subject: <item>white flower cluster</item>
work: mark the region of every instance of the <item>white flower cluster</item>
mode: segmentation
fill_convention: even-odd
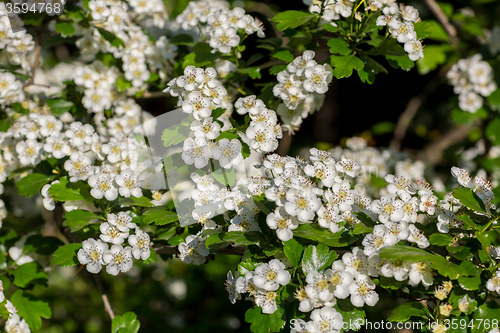
[[[125,78],[132,83],[133,88],[143,88],[146,81],[150,78],[151,72],[157,72],[162,76],[171,66],[169,60],[176,56],[177,46],[169,44],[167,37],[161,37],[154,44],[149,38],[147,34],[143,32],[143,28],[135,23],[134,16],[141,18],[146,15],[159,15],[163,24],[166,20],[166,12],[162,1],[158,0],[152,1],[129,1],[130,7],[125,2],[109,0],[90,0],[88,4],[93,19],[93,23],[113,33],[124,42],[124,46],[111,45],[111,43],[102,37],[101,32],[93,26],[86,28],[75,26],[78,35],[83,36],[77,40],[76,44],[83,55],[92,56],[100,52],[105,53],[112,53],[115,58],[123,60],[123,70]],[[116,80],[116,76],[112,81],[114,86]]]
[[[280,72],[277,76],[278,84],[273,87],[273,94],[282,99],[284,103],[278,106],[277,111],[284,123],[284,127],[291,132],[298,129],[304,118],[321,107],[323,100],[323,95],[328,91],[328,87],[332,79],[332,69],[330,65],[326,64],[320,65],[314,60],[315,52],[308,50],[288,64],[286,70]]]
[[[238,31],[243,31],[247,35],[255,33],[260,37],[265,37],[263,25],[258,19],[247,14],[243,8],[237,7],[233,9],[228,9],[228,3],[225,1],[191,1],[186,9],[181,14],[177,16],[176,21],[184,30],[191,31],[199,27],[201,35],[205,37],[212,48],[212,52],[220,51],[222,53],[230,53],[239,43],[241,39],[241,35]]]
[[[23,69],[27,72],[31,69],[31,66],[27,60],[27,54],[35,48],[35,43],[31,35],[26,32],[26,30],[21,30],[15,33],[12,31],[12,27],[21,28],[24,26],[24,22],[19,17],[16,13],[14,13],[7,15],[7,14],[3,1],[0,5],[0,50],[4,48],[6,52],[2,52],[2,59],[0,62],[3,65],[21,65]]]
[[[290,322],[292,326],[291,333],[321,333],[325,332],[332,333],[340,333],[344,324],[342,315],[335,309],[331,307],[325,307],[313,310],[310,316],[311,320],[307,322],[302,319],[292,319]]]
[[[194,119],[190,126],[191,132],[190,137],[184,140],[182,158],[186,164],[190,165],[194,164],[197,169],[205,167],[211,159],[217,160],[222,167],[227,169],[237,165],[243,160],[241,142],[237,139],[230,140],[225,138],[215,141],[223,130],[231,130],[232,126],[229,120],[231,114],[232,106],[226,99],[227,91],[223,85],[217,78],[217,71],[213,68],[202,69],[191,66],[187,66],[184,71],[184,75],[173,79],[168,83],[168,87],[165,91],[175,97],[179,96],[179,104],[184,112],[192,115]],[[249,140],[250,147],[258,152],[264,153],[274,151],[278,145],[277,139],[282,137],[281,127],[277,123],[277,117],[275,112],[266,108],[263,102],[252,96],[239,99],[234,105],[239,114],[249,113],[250,123],[245,133]],[[215,120],[211,117],[213,109],[225,108],[226,112]]]
[[[126,272],[130,270],[133,264],[133,259],[140,260],[147,260],[150,256],[150,238],[148,234],[140,229],[136,224],[132,222],[134,214],[127,212],[120,212],[116,214],[108,213],[106,222],[100,224],[100,235],[98,240],[90,238],[82,242],[82,247],[78,252],[78,259],[81,264],[86,266],[88,271],[95,274],[101,271],[102,266],[106,266],[106,272],[112,275],[116,275],[121,272]],[[123,246],[126,239],[129,246]],[[108,249],[108,243],[112,246]],[[131,235],[131,231],[136,232]]]
[[[263,313],[270,314],[274,313],[277,309],[276,299],[278,296],[277,292],[280,287],[286,285],[290,282],[291,276],[290,272],[286,270],[285,266],[279,259],[272,259],[267,263],[263,263],[258,266],[252,271],[245,271],[244,276],[238,277],[235,281],[232,277],[232,274],[228,274],[228,279],[226,282],[226,288],[234,298],[230,300],[234,303],[236,299],[240,299],[242,294],[248,294],[247,298],[252,300],[255,304],[261,308]]]
[[[402,4],[398,5],[395,1],[379,0],[371,0],[368,9],[373,11],[382,10],[382,14],[377,19],[376,24],[379,26],[387,26],[392,36],[396,38],[398,42],[404,44],[404,49],[408,54],[409,58],[413,61],[423,58],[423,48],[422,41],[418,38],[414,29],[414,23],[420,21],[419,13],[416,8]]]
[[[340,20],[341,16],[345,18],[351,16],[354,4],[357,0],[325,0],[323,1],[312,1],[312,3],[309,7],[309,11],[312,13],[322,13],[321,19],[326,23],[330,23],[330,21]]]
[[[455,93],[459,95],[459,106],[461,110],[474,113],[483,106],[483,97],[487,97],[498,88],[493,78],[494,74],[492,67],[486,62],[482,60],[482,57],[479,53],[473,56],[466,59],[459,60],[458,63],[454,64],[447,74],[448,79],[453,86]]]
[[[17,314],[17,310],[13,304],[8,300],[6,300],[5,307],[9,315],[5,324],[4,328],[6,333],[30,333],[31,331],[28,325],[25,320],[20,318],[21,317]],[[5,299],[3,283],[0,279],[0,303],[3,303]]]
[[[495,293],[500,294],[500,270],[497,270],[491,278],[487,281],[486,286],[487,289],[492,292],[497,292]]]

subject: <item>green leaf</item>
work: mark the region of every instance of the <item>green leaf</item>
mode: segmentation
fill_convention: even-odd
[[[54,200],[62,202],[69,201],[83,200],[85,197],[81,195],[79,190],[75,189],[67,188],[66,186],[68,182],[65,178],[61,178],[60,183],[56,183],[51,185],[48,192],[50,196],[54,198]]]
[[[213,110],[212,111],[211,117],[215,120],[219,118],[220,116],[226,112],[226,109],[224,108],[220,108],[220,107]]]
[[[336,32],[340,29],[339,28],[334,26],[331,24],[325,24],[321,27],[324,29],[329,32]]]
[[[38,279],[42,279],[47,280],[48,278],[46,274],[38,270],[38,264],[34,262],[30,262],[20,266],[13,272],[14,280],[13,282],[17,287],[24,288],[32,281]]]
[[[498,320],[500,317],[500,307],[494,300],[489,302],[482,305],[474,312],[473,317],[475,324],[470,333],[481,333],[488,332],[491,327],[492,320]],[[478,320],[482,318],[482,321]]]
[[[423,53],[424,51],[424,57],[417,60],[417,65],[418,71],[420,75],[424,75],[436,69],[440,65],[444,64],[447,59],[447,53],[450,49],[450,47],[447,43],[443,45],[428,45],[424,48]]]
[[[33,173],[21,179],[16,183],[18,190],[19,194],[23,196],[28,198],[34,195],[40,191],[42,187],[50,181],[50,177],[43,174]]]
[[[327,45],[330,47],[330,51],[332,54],[347,55],[351,53],[351,49],[349,44],[344,40],[339,38],[333,38],[328,41]]]
[[[222,53],[218,52],[212,53],[213,49],[206,43],[201,42],[196,44],[193,48],[193,52],[195,53],[195,61],[200,64],[203,63],[209,63],[216,60],[216,59],[220,58],[221,54]]]
[[[119,76],[116,82],[116,86],[119,92],[122,92],[132,87],[132,83],[129,81],[123,76]]]
[[[185,34],[180,34],[169,39],[168,41],[170,44],[183,45],[193,45],[193,41],[194,43],[192,36]]]
[[[276,75],[283,71],[287,69],[287,65],[283,64],[284,65],[276,65],[269,68],[269,73],[273,75]]]
[[[69,37],[73,36],[76,32],[76,30],[72,22],[57,21],[55,25],[55,30],[59,33],[64,37]]]
[[[408,71],[414,67],[415,66],[415,62],[410,59],[409,59],[408,55],[394,55],[386,54],[386,60],[387,58],[389,64],[394,68],[400,68],[406,71]]]
[[[137,319],[136,314],[132,312],[128,312],[122,315],[116,315],[112,322],[112,330],[111,328],[112,333],[137,333],[140,327],[140,323]]]
[[[457,109],[452,110],[451,115],[451,117],[455,123],[460,125],[465,124],[472,124],[475,120],[479,118],[482,119],[486,119],[488,116],[488,111],[483,107],[472,113],[468,112]]]
[[[323,244],[319,244],[318,246],[310,245],[305,249],[302,261],[302,269],[305,275],[312,270],[320,271],[324,270],[328,266],[338,257],[336,252],[329,249],[329,247]]]
[[[283,243],[284,246],[283,249],[286,256],[294,268],[296,268],[299,264],[304,250],[304,246],[302,245],[293,238]]]
[[[486,134],[492,141],[493,145],[497,146],[500,145],[500,117],[495,117],[488,125],[486,130]]]
[[[316,14],[307,13],[302,11],[289,10],[291,11],[287,11],[279,13],[271,20],[277,23],[277,29],[281,31],[290,28],[295,28],[305,24],[312,19],[316,17]]]
[[[460,266],[449,261],[442,256],[434,255],[429,260],[431,263],[431,267],[435,269],[442,275],[454,280],[461,276],[467,274],[464,268]]]
[[[177,124],[171,126],[163,131],[161,138],[165,147],[178,144],[184,141],[188,137],[190,133],[190,129],[189,125],[185,124]]]
[[[461,276],[457,279],[461,287],[465,290],[469,291],[473,290],[477,290],[480,288],[481,284],[481,277],[479,276],[469,277]]]
[[[261,79],[262,76],[261,75],[260,68],[256,66],[255,67],[243,68],[241,68],[237,69],[237,72],[242,74],[246,74],[250,76],[250,78],[255,79]]]
[[[207,248],[211,246],[211,245],[218,244],[222,243],[223,241],[220,236],[222,235],[219,233],[215,234],[213,234],[207,237],[206,242],[205,240],[205,245]]]
[[[11,125],[7,120],[3,119],[1,120],[0,121],[0,132],[7,132],[8,130],[11,126]]]
[[[427,318],[429,315],[429,310],[425,306],[418,302],[409,302],[401,305],[393,309],[391,313],[387,319],[388,321],[397,322],[404,322],[408,321],[412,317],[416,317]]]
[[[83,244],[77,243],[73,243],[62,246],[54,252],[54,256],[52,260],[52,265],[58,265],[63,267],[70,266],[78,265],[80,263],[77,259],[77,250],[81,249]]]
[[[272,314],[263,314],[260,307],[254,306],[247,311],[245,315],[245,321],[250,324],[250,330],[254,333],[259,333],[280,332],[284,326],[286,322],[282,320],[283,314],[283,309],[279,308]]]
[[[125,44],[123,40],[118,37],[113,33],[105,29],[98,27],[97,28],[97,29],[102,37],[107,41],[113,46],[119,48],[120,46],[125,47]]]
[[[482,271],[482,269],[477,267],[476,266],[475,264],[470,261],[464,261],[459,265],[463,268],[464,268],[468,276],[475,276],[479,275]]]
[[[22,290],[18,290],[11,296],[10,300],[16,308],[18,310],[18,314],[24,319],[29,326],[32,331],[36,331],[40,329],[42,325],[41,317],[46,318],[50,318],[52,314],[49,306],[46,302],[39,300],[33,299],[25,294]]]
[[[500,110],[500,88],[497,88],[494,92],[487,97],[487,100],[491,107],[497,110]],[[497,117],[496,119],[498,119]]]
[[[430,235],[429,240],[429,241],[432,245],[445,246],[450,244],[453,240],[452,236],[446,234],[437,233],[435,234]]]
[[[160,207],[156,208],[149,209],[144,211],[142,215],[144,222],[149,224],[154,223],[159,226],[168,224],[179,220],[178,213],[172,212]]]
[[[304,238],[315,241],[334,247],[343,247],[348,245],[356,241],[356,238],[349,236],[347,232],[344,233],[340,232],[333,234],[328,230],[322,228],[318,226],[313,226],[309,224],[303,224],[293,231],[294,236]]]
[[[365,226],[365,225],[361,223],[357,223],[354,228],[352,232],[353,232],[353,235],[357,235],[369,233],[373,232],[373,228]]]
[[[426,20],[420,22],[414,23],[414,29],[420,39],[421,38],[430,39],[438,41],[447,42],[449,41],[449,37],[442,25],[436,21],[432,20]]]
[[[62,225],[70,228],[71,232],[75,232],[88,225],[93,220],[103,219],[102,217],[91,212],[84,210],[78,209],[65,213],[65,220]]]
[[[211,174],[214,178],[216,180],[223,185],[228,186],[233,186],[236,182],[236,174],[234,168],[226,169],[219,167],[214,172],[213,170]]]
[[[359,70],[363,68],[364,64],[362,60],[354,55],[339,56],[333,55],[330,58],[331,64],[334,68],[333,75],[338,79],[345,77],[348,77],[352,75],[353,70]]]
[[[291,51],[287,50],[280,50],[271,55],[273,56],[271,57],[278,59],[288,62],[292,62],[294,59],[295,58]]]
[[[482,212],[486,212],[484,202],[474,193],[472,189],[468,188],[456,188],[453,192],[453,196],[458,200],[465,206],[474,211]]]
[[[237,244],[244,245],[249,245],[256,244],[265,240],[264,236],[260,232],[254,231],[242,232],[244,231],[232,231],[224,233],[222,240],[230,242]]]
[[[462,221],[463,221],[465,225],[469,227],[470,229],[474,230],[478,230],[478,226],[474,223],[470,217],[471,216],[469,216],[465,214],[459,214],[461,215],[457,215],[457,218]]]
[[[426,251],[421,249],[409,246],[403,245],[392,245],[394,246],[389,246],[381,248],[379,254],[380,258],[385,259],[401,259],[406,261],[410,261],[414,262],[432,259],[433,255]]]

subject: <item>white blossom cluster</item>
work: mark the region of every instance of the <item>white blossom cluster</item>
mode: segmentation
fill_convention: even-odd
[[[86,266],[88,271],[95,274],[99,273],[103,266],[106,266],[106,272],[112,275],[116,275],[121,272],[128,272],[132,267],[133,263],[133,259],[140,260],[147,260],[150,256],[150,238],[148,234],[140,229],[133,221],[133,214],[126,212],[120,212],[116,214],[110,213],[107,216],[107,221],[100,224],[100,235],[98,240],[90,238],[82,242],[82,247],[78,252],[78,259],[81,264]],[[126,239],[128,243],[128,247],[123,245]],[[130,233],[134,230],[134,234]]]
[[[283,103],[278,106],[277,111],[281,118],[284,124],[283,126],[292,132],[300,126],[304,118],[315,111],[320,108],[323,103],[324,96],[332,79],[332,69],[330,65],[326,64],[320,65],[314,60],[315,52],[308,50],[288,64],[286,69],[277,74],[278,83],[273,88],[273,94],[283,100],[284,104]]]
[[[487,62],[482,60],[482,57],[479,53],[473,56],[466,59],[459,60],[458,63],[454,64],[447,74],[448,79],[453,86],[455,92],[459,97],[459,106],[461,110],[474,113],[483,106],[483,97],[487,97],[498,88],[493,78],[494,74],[492,67]]]
[[[245,271],[244,275],[234,279],[231,272],[228,273],[228,279],[226,282],[226,289],[229,293],[231,302],[234,304],[237,299],[241,299],[241,294],[248,294],[246,298],[251,300],[262,309],[262,313],[271,314],[277,310],[276,298],[278,298],[278,290],[281,286],[285,286],[290,282],[291,278],[290,272],[286,270],[286,266],[278,259],[272,259],[267,263],[263,263],[258,266],[252,271]]]
[[[312,13],[322,14],[321,18],[323,22],[328,23],[338,20],[342,17],[346,18],[351,16],[355,0],[325,0],[323,1],[310,1],[309,11]]]
[[[186,9],[181,14],[177,16],[176,21],[184,30],[191,31],[198,28],[200,29],[199,33],[207,39],[208,43],[212,48],[212,52],[230,53],[239,43],[243,35],[250,35],[256,32],[259,37],[265,37],[264,28],[261,21],[247,14],[243,8],[237,7],[229,10],[227,1],[191,1]]]
[[[381,10],[382,14],[377,19],[376,24],[379,26],[387,26],[392,36],[397,39],[398,42],[404,44],[404,49],[408,54],[409,58],[413,61],[423,58],[423,47],[421,39],[418,38],[416,33],[414,30],[414,23],[420,21],[418,10],[410,5],[398,4],[394,1],[380,0],[371,0],[369,4],[368,10],[376,11]]]
[[[8,300],[6,300],[5,307],[9,315],[5,324],[4,328],[6,333],[30,333],[31,331],[28,325],[25,320],[20,318],[21,317],[17,314],[17,310],[13,304]],[[5,299],[3,283],[0,279],[0,303],[4,303]]]
[[[8,15],[7,14],[3,1],[0,5],[0,53],[2,56],[0,62],[3,65],[21,65],[23,70],[28,71],[32,68],[26,57],[26,55],[35,48],[35,43],[31,35],[26,32],[26,30],[21,30],[15,33],[12,31],[12,27],[19,28],[23,27],[24,23],[15,12]],[[2,89],[1,84],[0,89]]]

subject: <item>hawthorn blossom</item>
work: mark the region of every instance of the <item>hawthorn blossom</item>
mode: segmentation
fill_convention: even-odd
[[[286,241],[290,240],[293,236],[293,230],[297,228],[299,224],[299,222],[296,217],[292,217],[285,211],[284,207],[278,207],[275,211],[270,213],[266,218],[266,222],[270,229],[275,230],[278,238],[282,241]]]
[[[119,188],[118,190],[120,195],[123,197],[128,198],[131,196],[138,198],[142,197],[142,192],[141,187],[142,183],[138,176],[137,177],[131,169],[122,170],[120,174],[115,176],[115,181]]]
[[[192,263],[196,265],[200,265],[206,261],[206,257],[209,253],[209,249],[205,245],[205,239],[200,237],[197,235],[190,235],[186,237],[185,242],[179,244],[178,248],[180,253],[179,257],[183,262],[187,264]]]
[[[93,197],[97,199],[102,199],[104,196],[107,200],[111,201],[115,200],[118,196],[118,190],[114,187],[113,183],[114,177],[110,174],[100,174],[96,175],[89,176],[88,183],[92,188],[90,193]]]
[[[108,250],[108,245],[100,240],[95,240],[90,238],[82,242],[82,247],[77,254],[80,264],[85,265],[87,270],[91,273],[95,274],[99,273],[104,263],[102,259],[103,254]]]
[[[259,288],[269,291],[276,291],[280,285],[286,285],[290,281],[291,277],[290,273],[285,269],[285,265],[277,259],[273,259],[267,263],[264,263],[258,266],[254,271],[253,279],[253,283]]]
[[[110,274],[115,276],[121,272],[125,273],[131,269],[133,264],[132,253],[131,254],[132,248],[129,246],[125,247],[124,249],[122,245],[112,245],[110,249],[104,252],[102,257],[102,261],[106,264],[106,272]]]
[[[132,247],[132,254],[135,259],[139,259],[146,260],[150,257],[150,238],[148,234],[137,228],[135,230],[135,234],[128,237],[128,242]]]
[[[349,290],[351,295],[350,299],[352,304],[357,307],[363,307],[365,304],[369,306],[374,306],[378,302],[379,298],[378,294],[375,291],[375,286],[374,282],[370,280],[368,276],[363,274],[359,274],[355,279],[351,285],[349,286]]]
[[[239,165],[243,161],[243,157],[241,152],[242,148],[241,142],[237,139],[230,140],[225,138],[218,140],[217,145],[211,150],[212,156],[215,160],[218,160],[221,166],[226,169]]]

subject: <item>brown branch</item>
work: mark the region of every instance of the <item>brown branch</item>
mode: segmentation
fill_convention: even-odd
[[[34,84],[35,77],[36,71],[40,64],[40,58],[42,46],[42,42],[43,34],[46,24],[45,20],[37,34],[37,42],[35,52],[35,56],[34,63],[32,69],[32,74],[30,80],[22,87],[25,88]]]
[[[398,151],[401,149],[401,144],[406,134],[408,128],[412,120],[415,116],[418,110],[421,106],[427,99],[439,86],[441,82],[445,77],[450,68],[451,67],[447,66],[441,69],[436,78],[430,80],[427,84],[423,89],[420,94],[411,98],[406,107],[404,111],[400,116],[397,123],[393,138],[390,144],[390,147]]]
[[[285,131],[284,130],[282,139],[279,141],[279,145],[276,151],[277,155],[283,156],[287,155],[291,147],[292,141],[292,135],[289,131]]]
[[[222,250],[217,251],[217,254],[234,255],[243,256],[247,248],[244,245],[243,247],[237,246],[232,246],[234,247],[229,247],[221,249]],[[159,254],[179,254],[178,248],[179,247],[170,245],[166,245],[164,246],[160,246],[153,249]]]
[[[97,274],[92,274],[102,298],[104,304],[105,310],[109,315],[111,319],[112,320],[113,320],[115,316],[111,306],[104,288],[103,285],[101,277]]]
[[[433,164],[437,164],[442,161],[443,157],[443,153],[446,149],[454,144],[466,139],[471,129],[475,128],[475,123],[470,125],[464,125],[453,128],[446,133],[439,139],[435,142],[429,145],[424,149],[423,154],[428,161]]]
[[[457,30],[456,29],[450,22],[448,18],[441,8],[437,3],[435,0],[424,0],[425,2],[443,26],[449,36],[451,40],[452,44],[456,45],[458,42]]]

